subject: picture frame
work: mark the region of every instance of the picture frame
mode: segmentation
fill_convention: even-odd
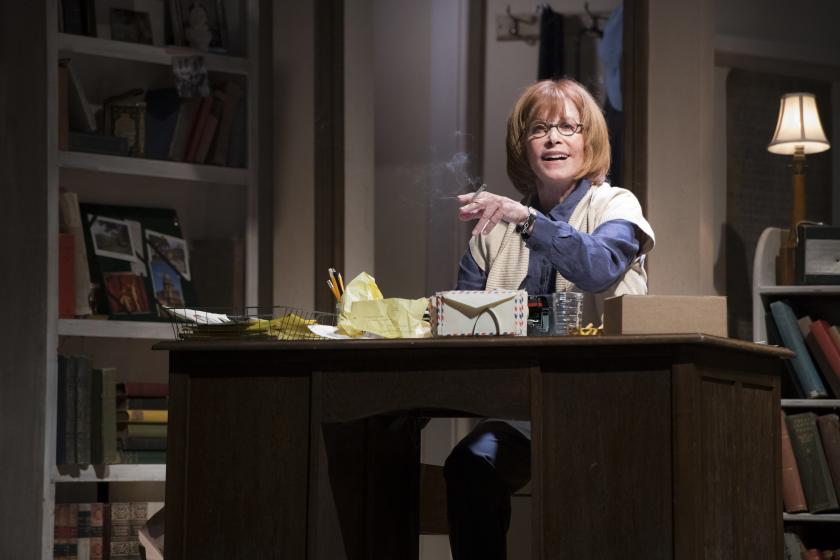
[[[96,0],[96,32],[98,37],[116,40],[161,46],[165,46],[165,5],[164,0]]]
[[[130,226],[126,221],[98,215],[88,215],[90,234],[95,255],[130,262],[137,262],[135,245]]]
[[[149,264],[154,299],[160,305],[172,308],[181,308],[185,307],[185,302],[184,291],[181,277],[176,269],[167,262],[161,259],[150,259]],[[152,247],[148,247],[149,255],[155,251]]]
[[[159,232],[146,229],[146,240],[148,247],[149,262],[152,263],[157,260],[161,260],[165,262],[175,269],[180,276],[187,280],[191,280],[189,261],[189,250],[186,240]]]
[[[142,275],[132,272],[105,272],[103,276],[109,311],[111,316],[126,315],[148,315],[151,311],[146,289],[146,278]]]

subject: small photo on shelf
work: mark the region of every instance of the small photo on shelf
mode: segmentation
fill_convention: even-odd
[[[164,28],[164,0],[96,0],[96,8],[97,36],[114,40],[160,46],[165,45]]]
[[[133,262],[137,261],[136,252],[129,225],[126,221],[100,216],[89,215],[91,236],[95,254],[101,256]]]
[[[158,303],[167,307],[172,307],[176,308],[185,306],[181,277],[177,270],[166,261],[158,257],[153,256],[150,261],[152,281],[155,297]],[[149,247],[150,255],[153,250]]]
[[[111,272],[103,274],[108,301],[109,310],[111,316],[142,314],[150,314],[149,301],[145,286],[146,282],[144,277],[133,272]]]

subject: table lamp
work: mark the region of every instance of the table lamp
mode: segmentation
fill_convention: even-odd
[[[791,221],[787,239],[781,246],[776,262],[776,276],[778,285],[789,285],[794,283],[794,260],[796,241],[796,229],[798,224],[805,220],[805,155],[823,152],[830,148],[820,121],[814,94],[808,93],[787,93],[782,96],[775,132],[767,148],[770,153],[793,156],[793,193]]]

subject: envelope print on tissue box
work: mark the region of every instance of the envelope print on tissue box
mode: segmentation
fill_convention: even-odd
[[[523,290],[491,290],[487,291],[454,291],[436,292],[433,309],[435,332],[436,336],[491,335],[506,335],[525,336],[527,332],[527,292]]]

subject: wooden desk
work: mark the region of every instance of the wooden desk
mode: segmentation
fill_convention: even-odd
[[[248,342],[168,342],[156,347],[171,351],[170,404],[166,498],[166,559],[416,559],[419,439],[417,425],[399,415],[477,415],[532,420],[533,558],[586,559],[619,557],[639,559],[780,558],[782,553],[779,411],[781,359],[793,355],[787,350],[701,335],[609,337],[428,339],[412,341]]]

